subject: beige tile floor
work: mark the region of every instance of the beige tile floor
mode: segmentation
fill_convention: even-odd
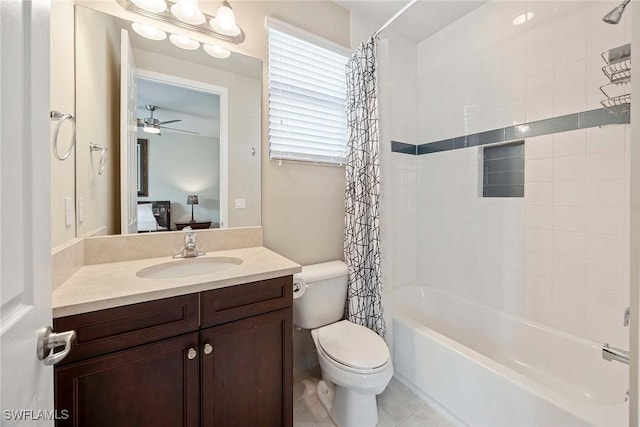
[[[378,427],[411,427],[415,426],[426,427],[449,427],[453,425],[450,421],[396,380],[392,379],[388,387],[378,398]],[[293,388],[294,402],[294,427],[336,427],[316,395],[316,386],[321,377],[320,372],[317,368],[309,371],[304,371],[295,375]]]

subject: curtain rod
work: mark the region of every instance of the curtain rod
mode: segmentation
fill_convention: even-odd
[[[401,15],[407,10],[414,4],[419,0],[411,0],[395,14],[385,23],[382,26],[382,27],[372,34],[372,37],[375,37],[381,32],[385,29],[391,24]]]

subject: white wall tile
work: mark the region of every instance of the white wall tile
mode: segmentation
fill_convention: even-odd
[[[420,156],[414,177],[401,170],[395,201],[398,216],[408,209],[416,209],[416,228],[416,275],[436,288],[592,339],[622,343],[626,340],[618,311],[628,303],[629,166],[629,126],[614,125],[530,138],[525,142],[525,198],[484,200],[479,194],[478,148]],[[415,65],[417,79],[398,90],[396,134],[411,135],[411,120],[415,121],[418,142],[443,139],[601,107],[599,86],[605,83],[600,52],[629,41],[629,16],[618,26],[602,24],[601,17],[618,3],[611,1],[563,1],[489,2],[418,45]],[[535,12],[535,18],[520,28],[509,23],[515,10],[523,6]],[[413,245],[409,227],[396,228],[398,243],[404,248]],[[417,103],[414,120],[402,99]],[[408,264],[398,256],[396,267],[410,269]],[[412,276],[398,270],[397,276],[406,281]],[[398,74],[397,84],[412,80]],[[404,182],[414,180],[418,185],[410,187]],[[418,192],[410,204],[410,191]],[[414,84],[416,93],[406,89]]]
[[[584,327],[585,313],[584,309],[577,309],[570,306],[554,305],[553,312],[554,325],[563,330],[579,335],[584,335]]]
[[[573,131],[557,133],[553,135],[554,141],[554,157],[573,156],[578,156],[586,154],[586,139],[587,135],[586,130],[575,130]]]
[[[554,184],[551,182],[530,182],[525,184],[525,200],[528,205],[544,205],[549,206],[553,205],[554,191]]]
[[[584,181],[561,181],[553,183],[553,203],[557,206],[568,206],[583,207],[586,203],[586,186]]]
[[[543,300],[548,301],[552,301],[553,297],[553,279],[548,276],[541,276],[533,274],[526,274],[525,279],[525,293],[530,296]]]
[[[529,251],[549,253],[553,252],[554,240],[554,233],[552,230],[538,229],[527,228],[525,232],[525,248]]]
[[[577,232],[582,232],[585,230],[586,220],[586,213],[585,208],[581,207],[555,206],[553,210],[553,226],[554,230],[572,231]]]
[[[587,207],[600,208],[606,208],[625,207],[625,180],[607,180],[605,181],[587,181],[586,186],[586,203]]]
[[[582,258],[557,255],[554,255],[553,260],[553,276],[554,280],[576,284],[580,285],[585,283],[586,277],[585,270],[588,263]]]
[[[546,158],[542,159],[525,159],[525,183],[532,182],[547,182],[553,180],[554,162],[552,158]]]
[[[617,262],[621,263],[625,262],[624,238],[604,235],[588,234],[586,241],[586,258],[592,260],[613,262]]]
[[[525,146],[525,158],[528,160],[551,158],[553,157],[553,135],[544,135],[546,136],[535,137],[526,139],[524,146]]]
[[[620,292],[607,289],[590,287],[586,287],[585,292],[585,310],[594,313],[604,316],[614,317],[619,316],[622,320],[622,314],[627,306],[625,296]]]
[[[607,152],[595,153],[587,155],[587,164],[586,175],[588,180],[599,180],[622,179],[624,178],[625,166],[625,153],[621,151],[617,151],[615,152]]]
[[[615,208],[586,208],[586,232],[591,233],[613,236],[623,236],[624,228],[625,209],[621,207]]]
[[[620,152],[625,152],[625,126],[607,126],[603,127],[597,127],[586,129],[587,145],[587,153]]]
[[[552,233],[553,237],[553,253],[559,255],[578,257],[584,257],[586,252],[585,246],[587,241],[587,236],[583,233],[560,231],[557,230]]]
[[[552,229],[554,220],[553,207],[551,206],[527,206],[525,212],[525,221],[526,227],[531,228]]]
[[[553,300],[556,305],[563,306],[584,307],[585,303],[585,285],[554,279],[553,284]]]
[[[625,265],[621,263],[617,263],[598,261],[590,261],[585,263],[585,267],[586,277],[585,282],[587,286],[604,288],[614,290],[623,291],[627,285],[628,281],[625,275]]]
[[[560,157],[554,157],[554,181],[579,181],[585,179],[586,163],[586,155],[581,155],[573,156]],[[558,145],[554,141],[554,150]]]

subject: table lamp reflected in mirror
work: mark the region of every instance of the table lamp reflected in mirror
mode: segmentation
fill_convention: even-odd
[[[191,205],[192,209],[191,218],[190,222],[195,222],[194,215],[194,210],[193,206],[199,204],[198,197],[198,195],[188,195],[187,204],[190,205]]]

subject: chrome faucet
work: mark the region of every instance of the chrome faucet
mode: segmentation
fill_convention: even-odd
[[[205,252],[197,250],[196,245],[196,236],[189,226],[184,228],[188,230],[184,237],[184,247],[182,251],[174,255],[173,258],[188,258],[201,256],[205,255]]]
[[[627,307],[624,313],[624,327],[629,326],[630,318],[630,309],[631,308]]]
[[[629,352],[615,347],[611,347],[608,343],[605,343],[602,348],[602,358],[608,361],[617,361],[629,365]]]

